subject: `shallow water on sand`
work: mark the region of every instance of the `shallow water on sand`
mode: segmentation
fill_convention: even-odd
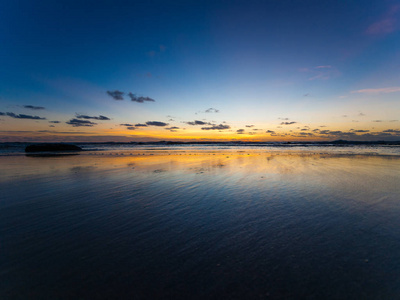
[[[5,299],[260,299],[397,299],[400,292],[400,156],[337,155],[302,153],[280,153],[220,151],[216,153],[207,152],[110,154],[68,156],[62,157],[26,157],[22,156],[0,157],[0,239],[0,298]]]

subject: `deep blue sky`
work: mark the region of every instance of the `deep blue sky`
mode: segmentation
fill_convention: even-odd
[[[394,138],[397,133],[381,134],[386,130],[399,130],[400,105],[398,100],[400,87],[400,1],[278,1],[0,1],[0,106],[3,140],[10,140],[10,136],[42,136],[38,131],[51,130],[53,136],[59,136],[61,131],[77,135],[127,136],[131,139],[172,137],[177,138],[251,139],[326,138],[354,137],[350,130],[367,130],[363,139]],[[104,115],[111,119],[92,126],[73,126],[67,123],[78,114],[92,116]],[[121,101],[112,99],[106,92],[117,90],[155,99],[143,103],[131,102],[127,96]],[[160,126],[127,130],[121,123],[144,123],[148,121],[160,121],[180,129],[166,130]],[[185,123],[198,120],[217,126],[215,130],[206,130]],[[5,113],[39,115],[47,120],[35,120],[11,117]],[[331,132],[342,131],[335,134],[311,132],[326,125]],[[42,106],[43,110],[26,109],[24,105]],[[297,123],[282,126],[283,118]],[[244,126],[253,124],[260,130],[252,131]],[[218,109],[218,113],[204,113],[209,108]],[[221,129],[220,124],[225,124],[230,128]],[[49,125],[48,120],[61,121]],[[23,134],[11,131],[28,131]],[[272,136],[267,130],[276,132]]]

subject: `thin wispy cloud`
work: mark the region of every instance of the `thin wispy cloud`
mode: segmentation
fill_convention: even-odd
[[[393,133],[400,134],[400,130],[390,129],[382,131],[385,133]]]
[[[208,108],[210,109],[205,110],[205,113],[218,113],[221,112],[217,109],[213,108]]]
[[[149,57],[153,57],[157,56],[166,51],[167,47],[164,45],[159,45],[157,50],[153,50],[149,51],[146,53]]]
[[[123,96],[124,94],[124,92],[117,90],[113,90],[115,91],[107,91],[106,93],[115,100],[124,100]]]
[[[125,123],[121,124],[120,125],[120,126],[124,126],[128,127],[135,126],[133,124]]]
[[[131,101],[134,102],[140,103],[149,102],[155,102],[155,100],[149,97],[142,96],[138,96],[135,94],[131,92],[130,92],[127,94]],[[107,91],[106,93],[115,100],[124,100],[124,97],[122,97],[126,94],[124,92],[117,90],[113,90],[115,91]]]
[[[366,34],[371,35],[385,35],[393,32],[398,30],[399,29],[398,22],[398,14],[400,10],[400,5],[394,5],[389,8],[389,9],[379,20],[371,24],[366,30]]]
[[[92,126],[96,125],[98,124],[87,120],[82,120],[74,118],[67,122],[65,123],[74,127],[94,127]]]
[[[22,106],[27,109],[36,110],[44,110],[45,108],[46,107],[39,106],[27,105]]]
[[[371,89],[373,88],[367,89],[363,89],[351,91],[351,93],[357,93],[374,94],[382,94],[391,93],[400,92],[400,87],[388,87],[384,88],[377,88]]]
[[[210,127],[203,127],[200,129],[205,130],[221,130],[230,129],[230,126],[228,125],[221,124],[217,125],[214,125]]]
[[[149,97],[137,96],[135,96],[137,95],[130,92],[128,94],[129,98],[130,96],[131,101],[139,103],[150,102],[155,102],[155,100]]]
[[[168,125],[170,124],[166,123],[158,121],[149,121],[145,123],[149,126],[154,126],[163,127]]]
[[[239,129],[235,132],[238,134],[244,134],[245,130],[243,129]]]
[[[6,112],[5,115],[6,115],[13,118],[18,119],[24,119],[41,120],[46,120],[46,118],[42,117],[29,115],[23,114],[17,114],[10,112]]]
[[[133,125],[136,127],[146,127],[149,125],[139,123],[137,124]]]
[[[62,122],[59,121],[49,121],[49,123],[57,124]]]
[[[170,127],[164,129],[166,130],[169,130],[171,132],[177,132],[177,130],[181,128],[174,126]]]
[[[76,114],[76,118],[81,119],[85,119],[102,120],[111,120],[111,119],[107,117],[102,115],[98,116],[90,116],[86,115]]]
[[[340,73],[336,68],[330,65],[321,65],[310,68],[302,68],[298,71],[309,74],[309,76],[308,80],[312,81],[320,79],[321,80],[325,80],[329,79],[333,77],[337,77]],[[306,94],[307,96],[310,94]]]
[[[290,125],[298,123],[293,121],[291,122],[281,122],[280,125]]]
[[[189,125],[213,125],[210,123],[198,120],[194,120],[196,121],[183,122]]]

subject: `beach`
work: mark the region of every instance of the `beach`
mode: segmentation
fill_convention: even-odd
[[[194,148],[177,149],[144,147],[139,149],[113,149],[106,151],[89,151],[79,155],[53,156],[0,155],[0,183],[1,196],[0,209],[1,253],[0,294],[2,299],[342,299],[396,299],[400,293],[400,155],[386,155],[374,150],[363,151],[322,149],[292,149],[275,151],[234,147],[222,149]]]

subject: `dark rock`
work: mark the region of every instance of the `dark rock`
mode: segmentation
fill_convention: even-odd
[[[25,148],[25,152],[39,152],[60,151],[80,151],[83,149],[80,147],[75,145],[69,144],[57,143],[47,144],[49,143],[44,143],[42,144],[36,144],[30,145]]]

